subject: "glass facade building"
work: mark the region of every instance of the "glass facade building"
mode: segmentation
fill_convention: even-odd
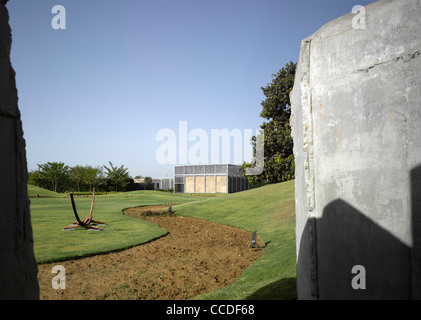
[[[207,164],[203,165],[178,165],[174,167],[174,192],[179,193],[233,193],[245,190],[248,190],[248,179],[242,176],[242,174],[238,167],[239,166],[228,164]]]

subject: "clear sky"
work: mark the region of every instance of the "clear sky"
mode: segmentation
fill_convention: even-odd
[[[157,149],[164,143],[155,137],[161,129],[171,129],[178,135],[179,121],[187,121],[188,131],[197,128],[203,129],[210,135],[211,129],[225,129],[256,130],[263,121],[259,116],[264,98],[261,88],[271,82],[272,76],[289,61],[297,62],[301,40],[309,36],[326,23],[352,11],[353,6],[370,4],[375,1],[321,0],[137,0],[110,1],[106,0],[10,0],[8,5],[13,40],[11,58],[15,71],[27,153],[28,170],[37,169],[37,164],[58,161],[70,165],[107,165],[109,160],[115,165],[125,165],[133,177],[137,175],[160,177],[172,176],[173,165],[160,165],[156,158]],[[66,29],[53,29],[52,20],[57,14],[51,13],[54,5],[62,5],[66,10]]]

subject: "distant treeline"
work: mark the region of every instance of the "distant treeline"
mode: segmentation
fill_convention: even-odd
[[[29,184],[35,185],[59,193],[72,191],[73,192],[91,192],[94,187],[97,192],[129,191],[134,190],[136,186],[133,179],[129,174],[127,169],[122,165],[118,167],[109,162],[109,166],[99,166],[95,167],[88,165],[83,166],[79,165],[71,167],[62,162],[46,162],[48,163],[38,165],[38,170],[29,171]]]

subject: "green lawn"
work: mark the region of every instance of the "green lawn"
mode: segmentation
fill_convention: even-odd
[[[63,194],[58,193],[45,189],[41,188],[37,186],[27,184],[28,194],[28,196],[31,197],[35,197],[39,196],[40,197],[65,197],[65,195]]]
[[[228,195],[212,197],[204,195],[177,194],[154,191],[141,191],[131,192],[131,197],[124,193],[96,196],[94,219],[107,222],[102,231],[90,231],[86,230],[62,231],[63,227],[72,223],[75,219],[73,214],[69,197],[53,198],[31,198],[31,211],[35,253],[38,263],[55,261],[121,249],[144,243],[166,234],[166,231],[154,224],[122,215],[122,209],[135,206],[174,203],[181,204],[175,207],[176,215],[188,216],[237,227],[252,232],[257,229],[258,235],[266,245],[265,253],[231,285],[219,290],[196,297],[196,299],[296,299],[296,286],[295,214],[294,203],[294,181],[281,183]],[[82,220],[89,213],[91,199],[88,197],[76,197],[75,201]]]
[[[169,203],[183,203],[207,198],[182,194],[177,194],[155,191],[138,191],[127,193],[121,193],[96,196],[93,215],[94,219],[105,222],[106,226],[100,227],[102,231],[88,230],[81,228],[75,230],[63,231],[63,227],[70,225],[75,220],[69,196],[61,195],[54,199],[46,196],[52,196],[51,191],[42,193],[40,189],[35,191],[46,197],[31,198],[31,218],[33,231],[35,255],[38,263],[44,263],[69,259],[126,248],[144,243],[165,235],[166,231],[154,224],[122,215],[122,210],[129,207],[145,205],[165,205]],[[75,197],[75,202],[80,218],[84,219],[89,213],[92,198],[88,197]]]
[[[294,180],[282,183],[276,184],[229,195],[225,197],[216,198],[211,201],[200,201],[181,205],[177,209],[177,214],[203,219],[227,225],[238,227],[251,232],[256,230],[261,239],[267,244],[265,254],[249,268],[231,285],[216,291],[195,298],[200,299],[213,299],[217,300],[234,299],[296,299],[296,264]]]

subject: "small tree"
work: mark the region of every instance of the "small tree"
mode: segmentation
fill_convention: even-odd
[[[64,184],[68,177],[69,170],[68,166],[61,162],[48,162],[45,164],[38,164],[39,170],[39,178],[46,180],[51,184],[52,191],[57,192],[58,187],[59,183]]]
[[[115,191],[119,191],[119,187],[121,187],[121,190],[124,190],[126,186],[130,183],[130,179],[127,168],[124,168],[124,165],[123,165],[119,167],[113,166],[113,165],[109,160],[110,168],[104,165],[104,167],[107,172],[107,178],[109,181],[111,185],[115,187]]]
[[[100,167],[94,167],[87,165],[83,167],[82,174],[82,180],[85,184],[89,186],[89,191],[92,191],[92,187],[96,185],[98,185],[100,176],[101,176],[102,168]]]
[[[70,178],[73,183],[72,190],[74,187],[74,185],[76,185],[76,189],[78,192],[81,191],[82,177],[82,173],[83,167],[79,165],[73,166],[75,167],[70,168],[69,174]]]
[[[144,180],[144,188],[145,190],[149,188],[150,185],[152,185],[153,181],[151,177],[145,177]]]

